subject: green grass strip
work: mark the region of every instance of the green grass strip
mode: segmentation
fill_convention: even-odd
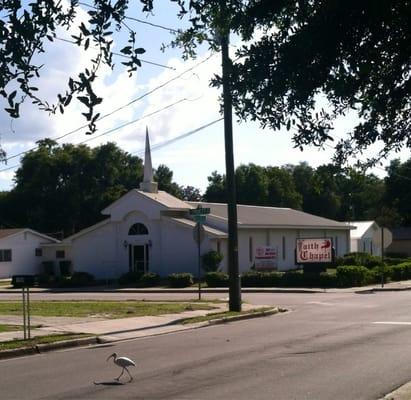
[[[274,309],[271,307],[262,307],[260,308],[254,309],[246,311],[241,311],[239,312],[235,311],[231,311],[215,313],[211,313],[204,316],[192,317],[194,318],[188,318],[183,321],[183,324],[190,324],[208,321],[218,319],[222,319],[231,317],[236,316],[252,314],[268,311]]]
[[[65,340],[76,339],[90,337],[90,335],[84,334],[60,334],[54,335],[41,336],[33,338],[29,340],[17,339],[9,341],[4,342],[0,342],[0,351],[7,350],[11,350],[21,348],[31,348],[39,344],[46,344],[53,343]]]
[[[0,324],[0,333],[16,331],[20,331],[23,330],[23,327],[18,325]]]
[[[30,314],[33,316],[56,317],[89,317],[91,316],[109,318],[117,318],[147,316],[153,316],[172,313],[180,313],[185,311],[200,310],[210,310],[214,308],[210,305],[196,302],[190,303],[161,303],[142,301],[30,301]],[[2,301],[0,304],[0,315],[22,315],[22,306],[21,302],[16,302]]]

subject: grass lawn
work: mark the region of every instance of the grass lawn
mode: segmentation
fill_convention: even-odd
[[[0,333],[7,332],[18,331],[23,330],[23,327],[19,325],[12,325],[4,324],[0,324]]]
[[[163,314],[176,313],[200,309],[205,310],[213,310],[212,306],[198,302],[192,302],[188,303],[180,302],[165,303],[141,301],[30,301],[30,314],[33,316],[38,316],[85,317],[92,316],[108,318],[117,318],[147,316],[154,316]],[[0,315],[22,315],[22,306],[21,302],[0,301]]]
[[[20,340],[18,339],[10,341],[4,342],[0,342],[0,351],[5,350],[10,350],[20,348],[32,347],[38,344],[52,343],[64,340],[75,339],[87,337],[91,335],[83,334],[61,334],[57,335],[40,336],[29,340]]]

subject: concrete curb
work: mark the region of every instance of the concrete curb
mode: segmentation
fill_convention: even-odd
[[[60,349],[81,346],[89,345],[98,343],[98,336],[93,336],[91,337],[74,339],[68,340],[64,340],[52,343],[44,344],[39,344],[34,346],[15,349],[8,350],[4,350],[0,351],[0,359],[4,359],[37,354]]]
[[[81,338],[69,340],[64,340],[48,344],[40,344],[30,347],[7,350],[0,351],[0,360],[5,359],[23,356],[33,355],[60,349],[107,343],[132,339],[134,338],[115,340],[117,339],[109,340],[110,332],[106,335],[100,335],[105,337],[102,341],[99,336],[94,336],[85,338]],[[206,326],[227,323],[242,320],[273,315],[284,311],[286,311],[277,307],[272,309],[256,312],[251,312],[241,315],[228,317],[197,323],[193,323],[191,327],[187,326],[183,329],[176,326],[176,329],[166,333],[171,333],[183,330],[199,328]],[[182,321],[187,320],[187,318],[181,318],[165,325],[176,325],[181,324]],[[160,326],[155,326],[148,328],[140,329],[136,329],[133,331],[140,331],[148,329],[154,329],[164,327],[165,323]],[[152,333],[145,336],[155,336],[157,333]]]
[[[276,307],[274,308],[269,310],[265,310],[257,312],[251,312],[247,314],[245,314],[234,316],[226,317],[208,321],[209,326],[210,325],[214,325],[221,324],[238,321],[249,319],[274,315],[280,313],[285,312],[286,310]]]
[[[74,289],[45,289],[31,288],[30,294],[39,293],[131,293],[152,294],[167,293],[165,294],[176,293],[181,293],[198,294],[198,289],[166,289],[168,288],[160,289],[152,289],[148,288],[144,289],[135,288],[113,289]],[[317,288],[309,289],[311,288],[246,288],[242,287],[241,289],[242,293],[323,293],[325,289]],[[227,288],[203,288],[200,293],[222,293],[220,294],[228,293],[229,289]],[[9,289],[0,289],[0,294],[5,294],[20,293],[20,289],[11,288]],[[335,290],[327,288],[326,290]]]
[[[379,400],[409,400],[411,397],[411,382],[408,382],[395,390],[392,392],[386,395],[381,399]]]

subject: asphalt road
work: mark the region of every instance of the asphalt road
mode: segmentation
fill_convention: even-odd
[[[69,350],[16,359],[0,361],[0,399],[251,399],[282,399],[344,400],[377,399],[411,379],[411,292],[385,292],[374,294],[335,293],[303,294],[246,294],[242,298],[257,304],[275,304],[291,309],[288,313],[160,336],[129,341],[107,346]],[[134,381],[118,385],[113,379],[121,370],[111,362],[106,364],[106,359],[113,351],[136,360],[138,366],[132,370]],[[139,297],[127,295],[126,299]]]

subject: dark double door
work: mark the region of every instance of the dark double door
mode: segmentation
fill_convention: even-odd
[[[149,271],[149,247],[147,243],[143,245],[129,245],[129,270],[132,272],[140,272],[145,273]]]

